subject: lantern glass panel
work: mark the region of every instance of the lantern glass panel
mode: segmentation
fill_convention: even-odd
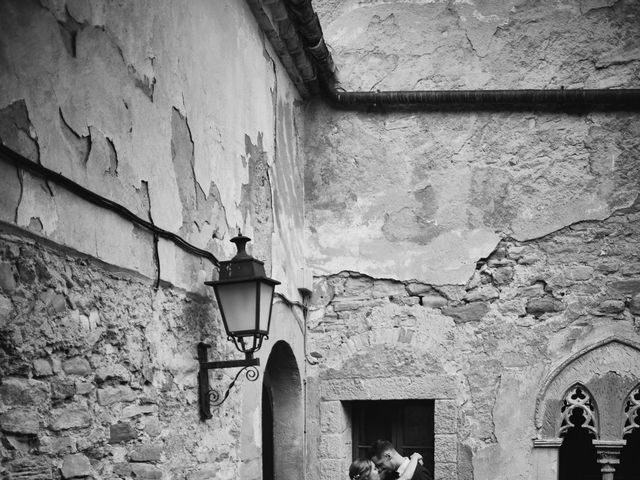
[[[226,322],[226,326],[229,334],[251,330],[255,330],[256,326],[256,281],[250,281],[244,282],[216,285],[217,295],[221,311]]]
[[[269,324],[269,319],[271,310],[274,287],[275,286],[264,282],[260,282],[260,323],[259,327],[260,331],[268,334]]]

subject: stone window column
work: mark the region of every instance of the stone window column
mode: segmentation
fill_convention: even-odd
[[[615,468],[620,462],[620,454],[622,449],[626,444],[626,440],[592,440],[593,443],[596,449],[598,462],[601,466],[602,480],[614,480]]]
[[[552,438],[550,439],[535,439],[533,442],[534,447],[533,452],[533,460],[535,480],[558,480],[559,449],[563,442],[563,438]]]

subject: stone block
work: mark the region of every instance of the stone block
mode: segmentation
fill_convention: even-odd
[[[127,419],[136,417],[142,415],[156,413],[157,411],[157,405],[151,404],[146,404],[144,405],[132,405],[128,406],[123,409],[121,414],[122,418]]]
[[[611,260],[606,260],[600,263],[596,267],[597,271],[608,274],[613,273],[619,270],[620,266],[619,262],[617,260],[613,260],[609,259]]]
[[[75,384],[76,394],[81,395],[85,395],[91,393],[94,389],[94,387],[93,383],[86,381],[80,380],[76,380]]]
[[[348,426],[348,420],[343,403],[339,401],[328,401],[320,403],[320,415],[321,433],[342,433]]]
[[[136,479],[147,480],[160,480],[163,475],[161,469],[155,466],[141,463],[133,463],[129,465],[132,474]]]
[[[514,275],[514,271],[512,267],[504,266],[503,267],[497,268],[491,273],[494,283],[497,285],[506,285],[510,283],[513,279]]]
[[[525,308],[527,313],[533,315],[537,317],[541,316],[547,313],[552,313],[563,310],[563,303],[550,297],[544,297],[542,298],[531,298],[528,300]]]
[[[345,441],[343,434],[326,434],[321,436],[320,447],[320,456],[325,459],[334,458],[343,459],[349,452],[349,448]]]
[[[76,442],[74,437],[67,436],[57,437],[41,436],[39,439],[40,445],[39,452],[43,453],[56,455],[63,454],[74,453],[76,450]]]
[[[67,455],[63,458],[63,464],[61,469],[62,477],[67,478],[81,477],[90,476],[92,472],[91,464],[86,456],[80,453]]]
[[[10,451],[12,450],[27,453],[31,450],[31,446],[28,437],[21,435],[14,435],[8,434],[2,436],[0,445]]]
[[[131,374],[129,370],[122,365],[117,364],[115,365],[110,365],[97,368],[95,372],[95,378],[96,382],[100,383],[104,382],[108,380],[115,380],[121,382],[129,382],[131,379]]]
[[[385,280],[374,280],[372,294],[374,298],[395,296],[396,297],[403,296],[407,296],[407,291],[403,283],[397,281]]]
[[[38,433],[40,426],[40,417],[37,410],[34,408],[15,408],[0,415],[0,430],[11,433],[19,433],[23,435],[35,435]]]
[[[39,432],[40,418],[36,408],[15,408],[0,415],[0,430],[6,432],[27,435],[35,435]]]
[[[427,293],[432,293],[434,289],[430,286],[425,284],[419,283],[410,283],[406,285],[406,289],[410,295],[419,295]]]
[[[612,282],[608,284],[611,288],[623,294],[633,296],[640,294],[640,280],[624,280],[620,281]]]
[[[321,397],[325,400],[387,400],[411,398],[416,399],[453,398],[456,393],[454,377],[447,375],[426,375],[415,377],[393,377],[355,378],[326,380],[321,383]]]
[[[640,294],[636,294],[632,299],[629,304],[629,308],[632,314],[636,315],[640,315]]]
[[[100,389],[97,392],[98,403],[103,406],[107,406],[119,402],[133,402],[137,399],[135,392],[129,387],[125,385],[119,385],[117,386],[111,386]]]
[[[47,312],[51,315],[59,314],[65,312],[67,308],[67,304],[66,299],[63,294],[54,294],[47,302],[46,306],[47,308]]]
[[[640,263],[628,262],[630,263],[627,263],[623,266],[621,271],[623,275],[631,276],[635,276],[640,275]]]
[[[563,272],[564,276],[569,280],[573,282],[578,281],[586,281],[592,278],[594,273],[594,268],[590,266],[586,265],[577,265],[575,266],[567,267]]]
[[[10,299],[0,293],[0,328],[7,324],[9,320],[9,316],[13,309],[13,305]]]
[[[119,422],[110,426],[110,437],[108,443],[113,444],[125,442],[132,440],[137,438],[138,434],[135,428],[128,423],[123,422]]]
[[[134,462],[150,462],[152,463],[161,461],[162,447],[157,445],[141,445],[132,450],[128,455],[129,461]]]
[[[162,426],[158,419],[154,417],[142,417],[141,421],[144,428],[144,432],[151,437],[157,437],[162,431]]]
[[[18,377],[9,377],[3,379],[0,385],[0,400],[6,405],[40,405],[49,400],[49,387],[47,383],[41,381]]]
[[[16,286],[16,283],[12,268],[10,264],[5,262],[0,262],[0,289],[8,294],[12,294],[15,290]]]
[[[442,463],[455,463],[457,460],[457,434],[436,434],[434,438],[434,458],[436,465]]]
[[[434,430],[436,434],[440,434],[453,433],[457,432],[457,403],[453,400],[448,400],[436,399],[434,403],[435,410],[434,413]]]
[[[33,362],[34,377],[40,377],[49,376],[53,375],[53,370],[50,362],[46,359],[35,359]]]
[[[625,302],[620,300],[616,300],[610,299],[611,300],[606,300],[600,304],[598,308],[601,312],[609,314],[617,314],[623,312],[625,308]]]
[[[7,464],[7,480],[51,480],[54,478],[49,459],[40,457],[23,457]]]
[[[52,397],[53,400],[62,400],[71,398],[75,395],[76,391],[76,387],[75,382],[70,379],[63,379],[57,378],[51,381]]]
[[[458,480],[457,463],[437,463],[436,461],[434,475],[434,480]]]
[[[468,292],[464,299],[468,302],[483,301],[493,300],[500,296],[500,292],[494,286],[485,284],[480,286],[477,288]]]
[[[476,302],[459,306],[443,308],[442,313],[453,318],[455,323],[460,324],[475,321],[480,321],[488,311],[489,307],[483,302]]]
[[[90,374],[92,372],[92,368],[87,360],[81,357],[73,357],[62,362],[62,368],[65,373],[69,375],[77,375],[82,376]]]
[[[348,464],[346,460],[342,459],[327,459],[321,458],[320,469],[321,478],[326,479],[336,479],[348,477]]]
[[[82,428],[91,426],[92,422],[92,416],[87,407],[82,405],[72,405],[65,408],[52,411],[51,414],[52,421],[50,423],[50,428],[55,431],[59,431],[74,428]]]

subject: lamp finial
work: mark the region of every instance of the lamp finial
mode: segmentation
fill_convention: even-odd
[[[237,249],[237,253],[232,260],[246,259],[251,257],[246,251],[246,244],[252,239],[241,234],[240,228],[238,230],[238,235],[230,240],[231,242],[235,244]]]

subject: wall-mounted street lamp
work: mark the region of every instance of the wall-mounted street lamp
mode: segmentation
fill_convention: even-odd
[[[198,356],[200,365],[199,376],[199,391],[200,413],[203,420],[211,418],[211,406],[219,406],[225,401],[238,378],[244,371],[248,380],[255,381],[259,374],[256,368],[260,364],[258,358],[254,358],[253,354],[260,349],[264,338],[268,338],[274,288],[281,283],[266,276],[263,262],[252,257],[245,250],[249,238],[240,234],[230,240],[237,246],[237,254],[230,261],[220,262],[219,280],[204,283],[213,287],[228,339],[233,341],[237,349],[245,354],[245,360],[208,362],[208,345],[201,342],[198,346]],[[236,375],[222,398],[216,390],[211,389],[209,385],[208,369],[243,367]]]

